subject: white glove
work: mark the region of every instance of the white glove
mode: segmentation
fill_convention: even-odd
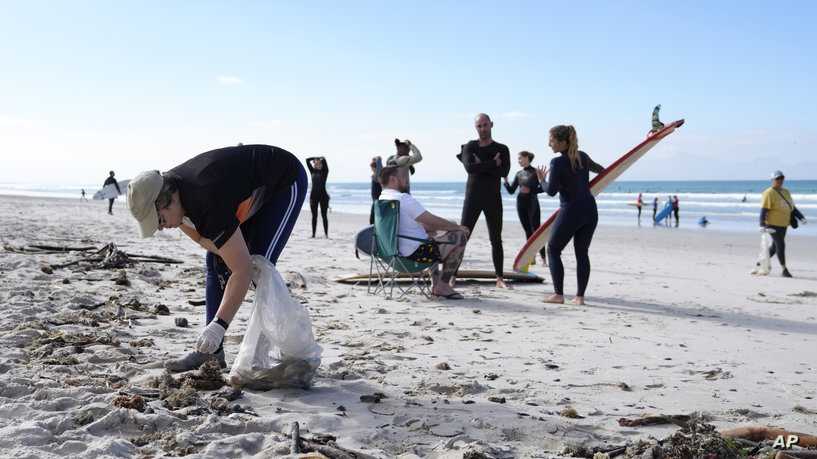
[[[223,339],[226,329],[214,320],[205,327],[200,336],[197,343],[197,350],[202,353],[211,354],[217,350]]]

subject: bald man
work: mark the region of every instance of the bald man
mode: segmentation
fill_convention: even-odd
[[[507,288],[503,274],[504,255],[501,236],[503,212],[500,189],[500,179],[508,176],[510,169],[510,156],[508,147],[492,139],[493,122],[487,114],[481,113],[475,117],[475,128],[478,134],[478,140],[473,140],[462,146],[461,152],[458,156],[468,174],[461,220],[461,225],[467,227],[471,235],[480,214],[484,213],[488,228],[497,287]]]

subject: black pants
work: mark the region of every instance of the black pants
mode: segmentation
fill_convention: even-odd
[[[677,227],[679,224],[679,208],[678,210],[677,208],[673,210],[673,212],[675,220],[675,226]]]
[[[327,216],[329,200],[329,196],[325,193],[324,195],[314,196],[310,196],[310,206],[312,218],[312,237],[316,237],[315,236],[317,226],[318,210],[319,206],[322,219],[324,232],[326,237],[328,237],[328,216]]]
[[[564,267],[561,258],[561,252],[572,237],[577,263],[577,296],[584,296],[585,290],[589,280],[590,272],[589,247],[598,222],[598,214],[595,200],[591,199],[575,202],[565,207],[561,208],[554,224],[547,247],[548,261],[555,293],[563,296]]]
[[[641,218],[642,207],[641,206],[637,206],[638,216],[639,221]]]
[[[539,227],[541,223],[540,214],[540,205],[537,196],[531,193],[517,194],[517,211],[519,219],[523,227],[527,239],[529,239],[532,235]],[[540,254],[545,260],[546,256],[546,249],[544,246],[540,251]]]
[[[497,277],[503,277],[503,272],[504,254],[501,237],[502,227],[502,204],[500,192],[497,185],[495,192],[491,190],[487,193],[481,193],[477,191],[467,192],[464,203],[461,218],[461,225],[467,227],[472,234],[480,213],[484,212],[488,228],[489,236],[492,248],[492,257],[495,273]]]
[[[112,207],[114,203],[115,199],[111,198],[108,199],[109,204],[108,211],[109,214],[112,214]]]
[[[771,226],[768,227],[776,231],[770,235],[773,242],[770,248],[769,256],[772,257],[776,254],[782,267],[786,268],[785,251],[785,238],[787,230],[787,227]]]

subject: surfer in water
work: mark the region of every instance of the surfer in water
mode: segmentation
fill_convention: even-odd
[[[461,220],[461,224],[472,233],[480,214],[484,213],[488,229],[492,252],[492,259],[496,276],[496,286],[500,288],[509,288],[504,279],[503,273],[504,255],[501,236],[502,230],[502,206],[500,184],[500,178],[507,177],[510,170],[510,155],[508,147],[491,139],[493,123],[487,114],[481,113],[475,117],[475,128],[478,134],[478,140],[472,140],[462,146],[458,157],[468,174]]]
[[[114,171],[109,171],[109,175],[104,182],[103,187],[110,185],[114,185],[117,191],[117,194],[122,194],[121,190],[116,179],[115,180],[115,175]],[[114,202],[116,198],[108,198],[109,207],[108,205],[108,214],[112,216],[112,209]]]
[[[326,183],[328,176],[329,169],[325,157],[310,157],[305,160],[311,176],[312,181],[312,185],[310,193],[310,206],[312,221],[312,238],[315,238],[316,232],[318,213],[320,209],[325,236],[328,240],[328,208],[330,197],[326,189]]]
[[[251,255],[261,255],[275,265],[288,240],[302,207],[308,185],[307,174],[297,157],[282,148],[265,145],[243,145],[222,148],[200,154],[164,173],[154,170],[141,173],[128,185],[128,203],[131,213],[138,222],[141,236],[148,237],[165,228],[178,228],[207,251],[206,260],[206,324],[193,351],[179,358],[165,362],[165,367],[172,372],[188,371],[197,368],[210,359],[215,359],[222,368],[226,367],[223,345],[224,334],[246,296],[252,276]]]
[[[516,202],[518,217],[528,240],[534,232],[540,227],[540,207],[537,195],[543,191],[538,180],[536,170],[531,164],[535,156],[532,152],[523,151],[518,154],[518,165],[523,168],[517,172],[512,182],[509,183],[507,176],[504,179],[504,185],[509,194],[514,194],[518,187],[519,191]],[[546,251],[544,247],[539,251],[543,261],[543,265],[546,265]],[[531,264],[536,264],[534,260]]]
[[[564,304],[563,281],[565,275],[560,253],[572,238],[577,262],[577,293],[572,304],[583,305],[585,292],[589,280],[590,272],[589,247],[598,222],[598,214],[596,202],[591,192],[589,175],[591,171],[598,174],[604,171],[603,167],[593,161],[586,153],[579,150],[575,127],[568,125],[558,125],[550,129],[549,146],[559,156],[551,160],[549,168],[541,167],[536,171],[543,190],[550,196],[554,196],[558,193],[560,197],[560,210],[553,225],[547,247],[548,261],[554,289],[554,294],[546,298],[545,303]]]

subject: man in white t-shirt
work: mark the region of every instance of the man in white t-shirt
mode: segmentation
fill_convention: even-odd
[[[398,238],[398,251],[401,256],[422,263],[434,263],[432,270],[432,295],[451,299],[463,299],[462,295],[453,289],[453,277],[461,262],[469,234],[468,228],[457,224],[428,212],[413,196],[407,193],[409,182],[409,172],[407,167],[386,166],[380,171],[379,180],[383,188],[379,200],[394,200],[400,202],[400,208],[398,228],[398,235],[418,239],[429,239],[434,241],[427,243],[405,238]]]

